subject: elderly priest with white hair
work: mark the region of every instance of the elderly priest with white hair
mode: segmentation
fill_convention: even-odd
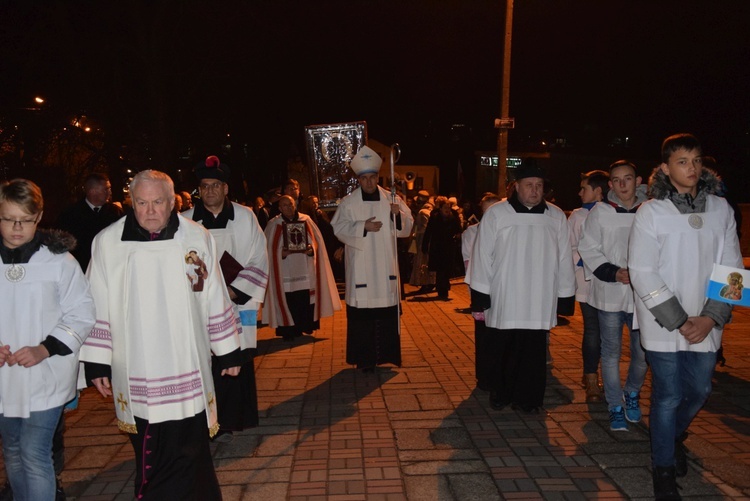
[[[135,497],[144,500],[184,499],[219,500],[221,495],[209,447],[209,435],[218,431],[216,401],[211,371],[211,352],[215,354],[224,374],[238,375],[241,362],[235,315],[219,265],[214,237],[200,225],[172,211],[174,204],[174,187],[171,178],[162,172],[148,170],[137,173],[130,186],[134,210],[99,233],[94,239],[88,276],[96,306],[96,325],[81,351],[81,360],[85,362],[86,377],[104,397],[113,396],[119,429],[129,433],[136,459]]]
[[[347,343],[346,362],[371,373],[377,365],[388,363],[401,366],[399,301],[400,296],[395,238],[409,237],[413,224],[413,218],[410,210],[400,198],[393,200],[390,193],[378,185],[378,175],[382,162],[378,153],[364,145],[351,161],[351,167],[357,176],[360,186],[342,200],[331,222],[336,237],[345,244],[346,291],[345,300],[347,307]]]

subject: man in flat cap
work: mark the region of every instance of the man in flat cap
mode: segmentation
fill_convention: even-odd
[[[413,223],[413,218],[407,205],[399,198],[391,200],[392,195],[378,185],[378,174],[382,161],[379,155],[367,146],[363,146],[351,161],[351,167],[357,176],[360,186],[342,200],[331,222],[335,234],[345,245],[346,300],[347,308],[347,362],[371,373],[378,364],[390,363],[401,366],[399,302],[400,296],[395,237],[409,237]]]
[[[241,325],[242,370],[239,377],[227,377],[214,370],[214,378],[219,416],[220,436],[231,438],[231,432],[257,426],[259,422],[253,355],[256,347],[257,313],[264,299],[268,278],[268,261],[266,249],[266,239],[254,213],[250,208],[232,202],[228,199],[230,168],[215,156],[210,156],[195,167],[195,174],[198,179],[200,199],[194,202],[195,206],[182,214],[186,217],[201,224],[212,234],[216,241],[218,254],[230,298],[233,302],[237,323]]]
[[[546,340],[549,329],[556,325],[558,311],[562,314],[571,314],[574,306],[575,281],[567,221],[563,210],[544,200],[545,175],[540,166],[527,162],[516,170],[516,191],[506,200],[491,205],[483,216],[472,251],[470,274],[472,309],[475,319],[484,320],[489,330],[487,348],[495,362],[490,377],[490,404],[495,409],[501,409],[509,404],[525,413],[538,413],[543,403],[546,381]]]

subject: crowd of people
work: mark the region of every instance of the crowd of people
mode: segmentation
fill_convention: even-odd
[[[611,430],[619,432],[641,419],[640,391],[649,368],[652,376],[651,433],[654,491],[657,499],[680,499],[675,479],[688,473],[684,443],[688,427],[710,394],[713,370],[736,295],[706,299],[706,286],[715,264],[742,269],[735,213],[723,197],[720,176],[703,165],[701,144],[691,134],[677,134],[664,140],[661,161],[644,185],[634,163],[620,159],[606,169],[582,173],[579,195],[583,206],[568,214],[546,199],[550,188],[543,168],[531,160],[518,167],[506,198],[487,192],[476,205],[421,190],[409,198],[378,186],[382,157],[364,145],[350,161],[359,186],[340,201],[331,219],[313,195],[303,197],[297,180],[286,180],[273,200],[256,199],[250,207],[230,201],[230,167],[213,155],[195,167],[197,196],[177,191],[169,175],[152,169],[138,173],[130,184],[128,207],[110,202],[112,188],[106,175],[95,173],[85,179],[83,199],[58,215],[55,230],[38,229],[44,206],[41,189],[30,180],[16,179],[0,185],[0,253],[3,263],[4,322],[0,327],[0,425],[8,484],[0,495],[3,500],[65,499],[58,479],[63,466],[64,410],[76,407],[78,391],[90,385],[113,402],[119,428],[129,434],[136,460],[135,496],[140,499],[222,499],[209,448],[209,440],[231,440],[233,433],[259,424],[254,362],[258,324],[267,324],[287,343],[320,328],[320,321],[342,308],[336,281],[344,283],[347,324],[346,362],[369,374],[382,364],[402,365],[400,316],[405,282],[443,302],[450,299],[451,278],[465,276],[475,328],[475,370],[478,389],[489,392],[489,406],[498,410],[510,406],[522,415],[540,413],[546,388],[549,334],[561,317],[572,315],[577,301],[582,315],[582,379],[587,403],[607,402]],[[624,325],[629,329],[630,366],[623,386],[619,369]]]

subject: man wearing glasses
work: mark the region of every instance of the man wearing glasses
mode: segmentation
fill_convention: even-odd
[[[257,312],[263,302],[268,281],[268,261],[266,249],[266,239],[254,213],[250,208],[231,202],[228,197],[229,189],[230,168],[215,156],[210,156],[196,167],[195,172],[198,179],[200,200],[194,200],[194,207],[181,215],[203,225],[215,237],[219,257],[230,298],[233,302],[243,328],[240,337],[243,361],[239,377],[223,376],[214,369],[214,375],[220,431],[216,438],[221,441],[230,440],[233,432],[258,425],[259,420],[253,356],[256,346]]]
[[[109,201],[112,193],[110,181],[106,174],[100,173],[90,173],[84,181],[84,189],[85,195],[83,199],[64,210],[57,221],[56,227],[72,234],[77,239],[77,246],[72,252],[85,273],[91,258],[91,244],[95,236],[103,229],[118,219],[123,215],[123,210]]]

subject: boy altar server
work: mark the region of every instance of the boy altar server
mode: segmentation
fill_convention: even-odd
[[[731,315],[732,305],[705,298],[714,263],[739,268],[743,265],[733,212],[727,201],[719,196],[721,182],[716,173],[703,167],[701,145],[692,134],[678,134],[666,138],[662,145],[662,162],[654,171],[649,182],[651,200],[643,204],[636,215],[631,232],[629,246],[630,279],[635,291],[636,314],[641,331],[641,338],[652,373],[652,401],[650,415],[650,428],[654,492],[656,499],[680,499],[675,477],[687,474],[686,453],[683,444],[687,428],[710,395],[717,351],[721,345],[723,327]]]
[[[648,368],[640,341],[640,331],[633,327],[634,300],[628,270],[628,239],[636,211],[646,199],[646,190],[637,174],[635,165],[626,160],[619,160],[611,165],[609,171],[609,190],[606,203],[597,203],[586,218],[581,239],[578,245],[578,252],[583,260],[586,277],[592,281],[587,303],[597,311],[601,345],[602,378],[608,407],[611,431],[628,431],[627,422],[638,423],[641,418],[639,395]],[[630,341],[630,361],[625,387],[621,386],[620,369],[623,325],[628,326]]]

